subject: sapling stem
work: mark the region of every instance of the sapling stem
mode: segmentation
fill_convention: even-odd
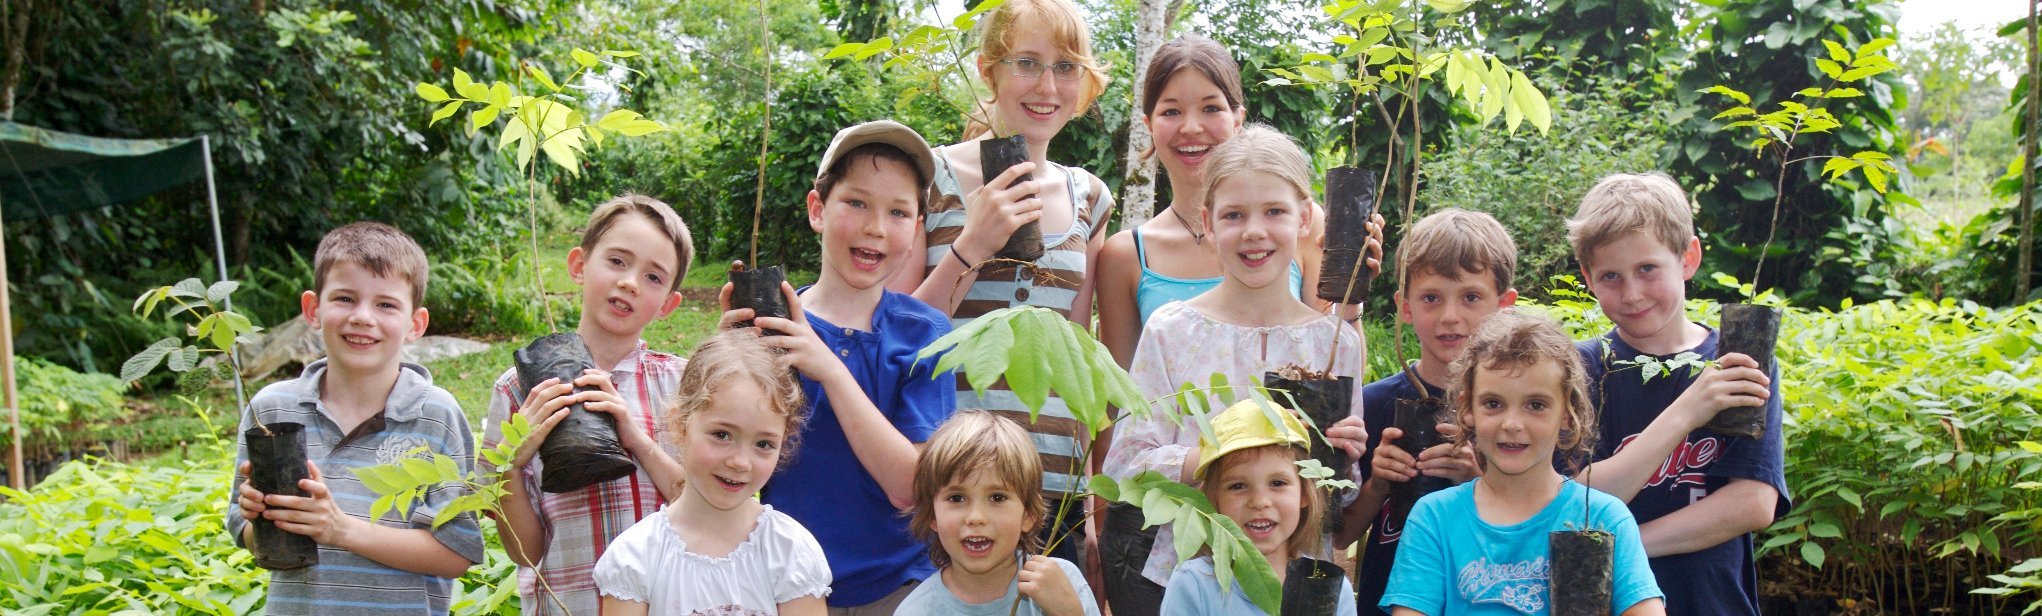
[[[752,223],[749,258],[746,262],[754,265],[758,264],[758,240],[762,217],[766,167],[772,133],[771,103],[773,94],[772,83],[773,49],[771,43],[769,23],[765,0],[758,0],[760,23],[761,49],[764,56],[763,71],[764,87],[762,94],[762,129],[757,166],[754,212]]]

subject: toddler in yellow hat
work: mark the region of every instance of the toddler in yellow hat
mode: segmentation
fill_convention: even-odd
[[[1309,434],[1295,411],[1266,401],[1249,400],[1236,403],[1211,419],[1214,441],[1201,438],[1199,460],[1193,477],[1217,510],[1237,523],[1282,580],[1290,561],[1301,556],[1322,555],[1326,548],[1320,530],[1326,495],[1299,474],[1298,461],[1308,460]],[[1218,586],[1210,555],[1179,563],[1169,578],[1160,613],[1173,615],[1264,614],[1247,597],[1237,581],[1227,590]],[[1341,616],[1355,615],[1354,593],[1343,576],[1336,611]]]

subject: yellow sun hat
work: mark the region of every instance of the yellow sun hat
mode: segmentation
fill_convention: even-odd
[[[1200,461],[1194,473],[1194,480],[1203,480],[1207,470],[1214,461],[1230,453],[1262,446],[1286,444],[1309,449],[1310,443],[1307,431],[1296,412],[1277,403],[1250,399],[1236,403],[1212,418],[1211,423],[1217,444],[1201,436]],[[1264,409],[1275,410],[1284,424],[1280,428],[1272,423]]]

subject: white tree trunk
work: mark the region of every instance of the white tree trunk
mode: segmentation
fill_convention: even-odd
[[[1156,193],[1156,164],[1154,158],[1142,156],[1152,145],[1152,136],[1141,121],[1139,105],[1143,99],[1145,87],[1143,77],[1157,49],[1163,44],[1168,33],[1168,18],[1176,3],[1169,0],[1136,0],[1134,81],[1132,85],[1134,104],[1138,106],[1129,116],[1129,142],[1126,157],[1126,173],[1121,201],[1121,228],[1130,229],[1145,223],[1154,214]]]

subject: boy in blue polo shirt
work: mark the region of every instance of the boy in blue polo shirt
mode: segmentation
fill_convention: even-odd
[[[918,234],[934,166],[927,143],[911,129],[888,120],[851,126],[838,132],[825,152],[814,185],[806,200],[810,226],[821,234],[822,266],[817,283],[798,292],[786,287],[792,320],[758,316],[756,326],[786,335],[763,338],[767,344],[784,350],[786,362],[798,371],[812,410],[797,457],[782,466],[761,494],[761,501],[800,521],[824,547],[834,579],[828,601],[832,615],[891,614],[916,584],[934,573],[925,545],[911,536],[904,511],[913,504],[912,481],[920,447],[955,409],[954,381],[933,378],[933,361],[916,362],[916,353],[950,330],[947,316],[910,296],[885,289],[883,282],[907,260],[911,241]],[[750,308],[725,312],[724,325],[755,317]],[[727,310],[731,288],[726,284],[721,300]]]
[[[1792,507],[1783,475],[1782,408],[1774,374],[1744,354],[1719,355],[1717,331],[1687,318],[1685,284],[1698,270],[1702,256],[1687,195],[1669,176],[1657,173],[1606,176],[1584,196],[1575,216],[1567,221],[1569,238],[1589,289],[1615,326],[1608,334],[1576,343],[1586,366],[1591,398],[1601,414],[1594,464],[1577,478],[1628,503],[1665,598],[1668,614],[1758,615],[1754,533],[1769,526]],[[1763,405],[1767,419],[1764,433],[1756,439],[1723,436],[1701,429],[1722,409]],[[1718,362],[1697,375],[1682,369],[1645,380],[1640,371],[1614,363],[1647,355],[1665,362],[1687,351]]]
[[[430,490],[406,518],[390,513],[371,519],[368,509],[377,496],[355,476],[356,469],[406,458],[420,445],[452,457],[465,475],[473,464],[473,441],[466,418],[451,395],[435,385],[424,367],[400,361],[402,345],[425,334],[429,313],[419,305],[425,293],[428,269],[425,253],[406,235],[389,225],[365,222],[343,226],[324,235],[315,253],[313,289],[301,294],[301,314],[321,336],[327,355],[308,364],[300,377],[268,385],[255,395],[241,421],[240,435],[260,424],[288,422],[303,424],[310,477],[298,483],[306,497],[258,493],[247,480],[250,471],[246,439],[238,444],[233,494],[225,520],[238,546],[253,545],[253,520],[266,517],[282,531],[311,537],[318,545],[318,563],[307,568],[272,572],[264,611],[270,614],[448,614],[453,581],[484,556],[484,541],[474,516],[464,513],[435,528],[434,516],[463,492],[450,486]]]

